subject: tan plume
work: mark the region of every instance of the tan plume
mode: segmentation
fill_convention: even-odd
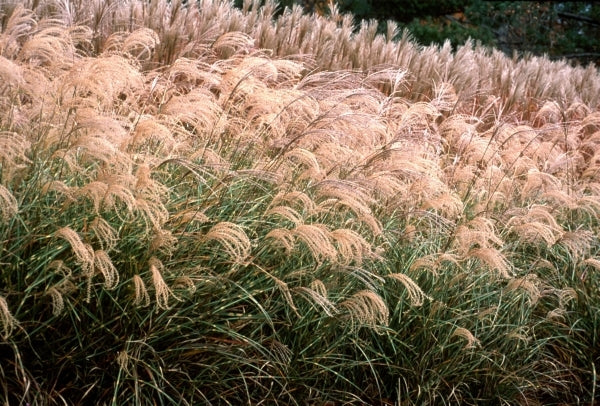
[[[164,267],[161,261],[155,257],[151,257],[148,263],[150,270],[155,293],[157,308],[165,310],[169,308],[168,301],[169,303],[169,297],[172,296],[172,292],[164,280],[162,273]],[[141,302],[137,299],[144,296],[144,290],[141,284],[139,287],[140,291],[138,296],[138,287],[136,284],[136,304]],[[134,279],[134,283],[139,283],[139,280]]]
[[[203,240],[207,241],[214,240],[220,243],[228,254],[238,263],[242,263],[249,257],[251,250],[251,243],[248,237],[244,231],[240,226],[230,222],[220,222],[213,226],[202,238]]]
[[[379,325],[387,325],[389,320],[389,310],[383,299],[375,292],[368,290],[363,290],[353,294],[350,298],[345,300],[339,304],[339,307],[347,310],[353,323],[371,325],[369,326],[375,327]]]
[[[94,261],[94,251],[90,245],[83,242],[78,233],[69,227],[62,227],[55,232],[54,235],[65,240],[70,244],[72,251],[77,259],[78,262],[82,267],[86,276],[91,276],[93,271]]]
[[[16,327],[18,323],[11,313],[6,300],[3,296],[0,296],[0,322],[2,329],[2,336],[5,340],[11,335],[13,331]]]
[[[472,332],[465,328],[461,327],[457,327],[453,332],[451,337],[458,337],[462,338],[466,340],[465,349],[471,349],[480,346],[480,341],[474,336]]]
[[[404,274],[400,273],[393,273],[385,276],[385,277],[399,282],[403,285],[407,292],[410,301],[413,306],[420,306],[424,303],[425,299],[430,299],[430,297],[424,293],[420,287],[408,276]]]
[[[146,288],[145,284],[142,279],[139,275],[134,275],[132,280],[133,280],[135,294],[134,299],[134,304],[138,306],[147,307],[150,303],[150,297]]]

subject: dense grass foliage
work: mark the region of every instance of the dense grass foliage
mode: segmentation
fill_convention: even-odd
[[[0,398],[2,405],[107,404],[436,404],[592,404],[599,395],[597,372],[600,368],[600,265],[598,233],[600,209],[600,77],[594,68],[581,69],[540,58],[513,60],[466,44],[454,54],[446,47],[419,48],[407,38],[375,37],[375,25],[365,25],[353,35],[350,18],[333,13],[330,19],[302,15],[299,9],[288,10],[272,21],[274,4],[237,10],[225,1],[201,1],[198,7],[158,0],[55,2],[0,2]]]

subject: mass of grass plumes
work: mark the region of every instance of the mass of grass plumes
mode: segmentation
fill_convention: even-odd
[[[448,47],[418,48],[404,35],[375,36],[375,24],[364,25],[353,34],[350,18],[333,13],[329,18],[302,15],[298,8],[273,19],[274,4],[237,10],[225,1],[200,1],[198,7],[160,1],[44,1],[0,2],[0,401],[3,405],[240,404],[591,404],[599,397],[600,342],[600,151],[599,72],[537,58],[516,60],[467,44],[453,54]]]

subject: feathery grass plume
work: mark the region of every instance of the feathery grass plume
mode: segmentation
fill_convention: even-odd
[[[600,218],[600,195],[590,195],[586,196],[583,196],[576,198],[577,209],[583,213],[587,214],[588,218],[595,220]]]
[[[483,216],[477,216],[466,223],[458,226],[455,232],[455,242],[459,255],[464,255],[473,247],[481,247],[485,248],[503,245],[503,241],[496,234],[495,227],[492,219],[487,218]]]
[[[273,198],[269,206],[274,206],[280,203],[284,202],[291,206],[296,208],[298,212],[303,212],[309,215],[313,214],[315,212],[316,206],[312,199],[304,192],[295,190],[290,192],[278,192]]]
[[[535,306],[539,300],[542,296],[542,292],[545,287],[543,283],[536,274],[529,274],[524,276],[511,279],[508,283],[506,287],[507,292],[521,290],[525,292],[530,306]]]
[[[29,158],[26,155],[31,147],[31,144],[25,136],[12,132],[4,131],[0,131],[0,179],[6,184],[12,180],[14,176],[18,171],[26,168],[31,162]]]
[[[88,197],[91,201],[93,206],[96,213],[99,213],[105,197],[108,191],[109,185],[101,181],[93,181],[88,183],[74,192],[75,196],[79,197],[83,196]]]
[[[290,254],[294,247],[295,240],[293,232],[290,230],[282,228],[276,228],[271,230],[265,235],[265,239],[273,239],[283,247],[288,255]]]
[[[253,92],[261,89],[270,81],[274,81],[277,76],[277,69],[270,59],[264,57],[252,56],[237,58],[231,63],[236,63],[230,69],[225,71],[222,77],[219,89],[221,94],[219,100],[220,104],[224,106],[228,104],[237,102],[242,103],[245,97],[250,96]]]
[[[158,251],[170,256],[176,248],[178,241],[177,237],[174,236],[170,230],[162,229],[153,229],[152,236],[150,244],[150,251],[154,252]]]
[[[107,289],[114,289],[118,285],[119,279],[119,275],[118,271],[112,262],[106,251],[102,250],[96,250],[94,253],[94,263],[95,269],[103,275],[104,279],[104,287]]]
[[[511,268],[510,264],[498,249],[489,247],[485,248],[471,248],[464,257],[465,259],[474,258],[478,259],[482,263],[488,266],[492,270],[496,271],[502,278],[507,279],[511,277]]]
[[[77,192],[78,195],[90,197],[96,210],[103,209],[118,209],[117,201],[123,203],[128,212],[132,213],[140,209],[138,201],[131,188],[135,183],[135,179],[133,175],[127,174],[119,174],[104,172],[100,172],[96,174],[96,179],[80,188]]]
[[[576,211],[580,208],[577,203],[577,196],[569,190],[554,189],[543,193],[541,196],[541,199],[548,202],[548,205],[554,207],[561,208],[570,212]],[[560,217],[560,214],[557,216]]]
[[[292,208],[288,206],[273,206],[268,209],[264,214],[264,216],[277,215],[291,222],[296,226],[297,226],[303,223],[302,215]]]
[[[375,254],[372,250],[371,244],[367,241],[358,233],[350,229],[344,228],[331,231],[330,234],[338,253],[338,262],[343,265],[348,265],[352,263],[359,265],[366,259],[375,258]]]
[[[401,127],[412,133],[419,132],[431,131],[430,125],[434,120],[440,114],[436,107],[430,103],[424,102],[417,102],[410,105],[406,111],[405,110],[401,117]]]
[[[572,178],[580,168],[585,167],[583,156],[578,152],[571,148],[569,152],[558,154],[555,156],[549,158],[545,165],[547,172],[565,178],[567,184],[572,183]]]
[[[600,130],[593,133],[582,138],[580,143],[577,147],[577,152],[582,156],[584,168],[587,163],[587,167],[588,167],[597,161],[596,156],[600,142]],[[585,174],[585,168],[584,171]]]
[[[597,178],[600,171],[600,154],[598,150],[594,150],[591,157],[589,160],[586,168],[584,168],[579,178],[583,181],[594,182]],[[584,158],[585,160],[585,151],[583,153]]]
[[[45,195],[51,192],[56,192],[57,196],[56,198],[58,203],[63,200],[58,197],[59,196],[65,199],[67,203],[75,203],[77,199],[76,198],[75,187],[71,187],[66,184],[62,181],[56,180],[52,180],[43,184],[40,190],[41,195]]]
[[[262,142],[267,142],[270,150],[281,153],[294,146],[310,135],[312,126],[319,108],[318,101],[313,99],[307,93],[293,88],[289,89],[285,83],[274,85],[277,87],[258,87],[250,94],[246,96],[239,108],[246,112],[245,117],[248,122],[254,125],[257,130],[257,134]],[[279,72],[278,77],[283,75]],[[259,139],[255,136],[255,141]]]
[[[244,53],[248,53],[254,46],[254,39],[248,35],[242,32],[231,31],[222,34],[214,41],[211,47],[218,57],[222,59],[227,59],[237,54]]]
[[[470,349],[475,348],[480,346],[480,340],[475,337],[472,332],[465,328],[461,327],[457,327],[452,334],[451,337],[459,337],[465,339],[466,343],[464,349]]]
[[[547,312],[546,317],[547,320],[557,323],[560,323],[565,324],[566,320],[567,311],[563,308],[558,307],[560,308],[553,309]]]
[[[322,69],[359,68],[365,70],[370,67],[384,65],[403,66],[413,72],[411,97],[416,98],[431,92],[431,83],[439,83],[445,80],[453,84],[459,93],[465,93],[462,101],[465,106],[479,106],[482,93],[492,93],[508,100],[503,106],[505,115],[525,109],[521,100],[571,100],[578,98],[586,103],[597,103],[598,97],[594,90],[600,89],[595,70],[569,67],[563,62],[540,62],[541,58],[531,58],[519,61],[510,59],[498,52],[491,52],[473,46],[472,42],[460,47],[454,56],[449,50],[449,44],[440,49],[436,47],[428,47],[418,50],[405,33],[397,44],[376,34],[375,24],[364,24],[356,35],[352,35],[351,17],[343,18],[339,29],[336,22],[317,17],[301,16],[299,8],[290,13],[284,13],[276,20],[270,21],[269,16],[275,8],[274,4],[268,3],[264,13],[248,6],[245,13],[232,12],[229,5],[222,3],[203,4],[201,13],[196,6],[171,8],[179,10],[175,16],[167,17],[169,8],[161,3],[160,12],[142,13],[130,17],[135,21],[146,22],[161,35],[164,46],[174,48],[166,59],[166,52],[161,53],[163,59],[170,62],[184,47],[177,38],[187,37],[187,42],[193,46],[204,38],[219,36],[218,32],[243,31],[255,39],[257,47],[272,49],[277,55],[314,54],[316,65]],[[127,13],[112,13],[120,16],[117,24],[128,24]],[[108,30],[104,23],[102,31]],[[171,17],[177,21],[175,27]],[[139,6],[131,9],[142,10]]]
[[[598,242],[598,237],[593,231],[581,229],[578,229],[574,231],[567,231],[563,233],[557,243],[559,245],[566,248],[574,262],[577,263],[584,257],[588,256],[592,248],[593,244]]]
[[[143,162],[139,164],[135,173],[135,183],[133,187],[137,192],[139,194],[145,194],[159,198],[166,197],[168,193],[168,187],[160,182],[153,179],[152,176],[153,169],[148,162]]]
[[[323,297],[326,298],[328,297],[328,293],[327,288],[321,279],[315,279],[313,280],[312,280],[309,286],[309,288]]]
[[[184,275],[176,278],[173,283],[172,286],[173,289],[183,289],[187,290],[189,294],[194,294],[197,290],[194,280],[190,277],[186,275]]]
[[[65,279],[70,278],[72,274],[72,270],[67,266],[66,265],[63,260],[53,260],[48,264],[46,269],[50,271],[50,270],[55,271],[61,274]]]
[[[247,1],[240,11],[224,0],[180,1],[0,1],[0,172],[0,223],[9,234],[1,261],[10,272],[1,275],[7,305],[16,303],[26,280],[25,302],[54,313],[52,329],[35,321],[36,308],[13,312],[32,343],[14,343],[13,351],[0,351],[0,387],[10,403],[52,404],[61,398],[77,403],[87,396],[105,404],[120,398],[143,404],[184,398],[190,403],[293,403],[308,393],[308,402],[380,403],[396,390],[416,404],[435,404],[440,398],[462,403],[487,402],[524,403],[525,397],[569,404],[593,400],[593,334],[595,297],[587,294],[597,268],[595,231],[600,215],[600,122],[598,112],[600,85],[597,69],[580,69],[539,58],[511,58],[469,43],[453,52],[450,46],[418,47],[405,32],[396,42],[394,24],[380,37],[373,21],[353,30],[351,16],[327,18],[303,15],[299,7],[274,16],[276,2]],[[131,317],[121,317],[119,269],[149,249],[172,259],[173,277],[156,257],[149,259],[147,273],[130,273]],[[102,306],[68,308],[99,321],[81,326],[57,311],[98,274],[103,272]],[[238,271],[235,282],[195,274],[195,270],[222,261],[238,263],[250,266],[266,262],[273,278]],[[486,346],[484,352],[443,351],[431,333],[459,317],[444,339],[456,349],[476,346],[476,338],[456,326],[469,327]],[[47,252],[34,252],[54,223],[82,230]],[[535,271],[537,280],[509,278],[498,285],[494,272],[478,268]],[[517,236],[536,220],[552,235],[532,243]],[[154,305],[158,311],[168,308],[169,323],[150,323],[142,306]],[[356,329],[388,323],[395,334],[358,334]],[[107,378],[102,354],[115,354],[116,381]],[[126,345],[101,336],[114,320]],[[251,262],[250,229],[259,239],[258,257]],[[0,334],[8,335],[4,320],[14,321],[0,308]],[[388,312],[383,297],[406,301]],[[394,350],[408,345],[417,357],[402,357]],[[400,264],[412,265],[407,273],[388,274]],[[526,217],[539,204],[555,222],[540,213]],[[193,300],[174,307],[178,293]],[[374,244],[382,238],[387,250],[382,256]],[[153,331],[138,343],[140,328]],[[64,362],[86,359],[89,367]],[[223,226],[230,220],[244,231],[238,230]],[[390,376],[403,376],[396,388]],[[428,324],[421,323],[422,310],[428,314]],[[551,251],[539,246],[556,241]],[[63,374],[73,366],[82,373]],[[72,275],[65,264],[81,269]],[[30,348],[52,357],[37,357]],[[148,374],[133,374],[139,366]]]
[[[166,223],[169,218],[169,213],[162,200],[161,197],[146,193],[140,193],[135,198],[135,208],[136,212],[141,213],[146,224],[147,229],[153,228],[156,229],[162,229],[162,226]]]
[[[531,337],[529,332],[524,328],[523,327],[519,327],[514,329],[506,334],[506,338],[512,340],[516,340],[525,344],[529,343],[531,341]]]
[[[494,140],[477,134],[462,134],[458,144],[460,149],[459,156],[461,163],[466,164],[477,165],[479,170],[485,169],[488,165],[495,164],[501,165],[499,157],[497,155],[497,149]]]
[[[540,205],[533,205],[529,208],[517,208],[508,210],[505,214],[508,219],[506,226],[508,230],[516,234],[521,241],[534,244],[538,244],[543,242],[549,246],[553,245],[560,239],[563,234],[562,228],[558,223],[547,207]]]
[[[150,297],[142,278],[138,275],[134,275],[132,279],[134,286],[134,290],[135,294],[134,299],[134,305],[144,307],[150,306]]]
[[[202,211],[206,209],[196,207],[192,207],[183,209],[172,214],[169,218],[169,223],[174,231],[178,229],[185,228],[189,226],[194,227],[198,224],[201,224],[210,222],[210,218]]]
[[[0,109],[3,113],[2,117],[3,129],[11,131],[17,130],[21,132],[26,128],[30,121],[27,113],[30,111],[31,106],[37,98],[35,93],[29,84],[32,83],[28,80],[31,75],[33,69],[24,69],[19,65],[7,59],[0,56]],[[25,136],[20,139],[24,140]],[[25,101],[30,103],[24,103]]]
[[[140,61],[149,61],[152,57],[154,48],[160,43],[160,39],[154,30],[146,27],[142,27],[128,34],[124,39],[121,47],[122,51],[132,56]]]
[[[149,268],[151,273],[152,281],[154,287],[157,309],[167,310],[169,307],[168,303],[169,297],[173,295],[171,290],[163,279],[162,272],[164,270],[164,266],[160,260],[155,257],[151,257],[148,261]],[[134,277],[134,282],[136,290],[136,296],[135,303],[139,305],[143,299],[145,301],[145,296],[147,295],[143,281],[141,285],[138,283],[141,282]]]
[[[325,260],[335,261],[338,255],[338,252],[332,242],[331,232],[325,224],[301,224],[290,230],[292,235],[301,241],[306,245],[313,257],[317,262],[321,262]]]
[[[321,141],[317,140],[314,152],[324,173],[330,178],[337,178],[341,177],[345,178],[360,168],[363,158],[362,150],[367,149],[369,147],[361,146],[354,149],[342,144],[336,140],[332,142]],[[316,132],[321,132],[324,136],[329,132],[326,130],[316,130]]]
[[[369,71],[364,80],[365,85],[373,86],[380,90],[384,95],[389,96],[384,99],[385,113],[391,115],[394,110],[394,104],[397,103],[404,105],[404,99],[398,97],[394,97],[406,93],[407,89],[407,84],[406,80],[409,73],[405,70],[393,67],[384,67]],[[396,119],[402,116],[395,116]]]
[[[221,75],[223,71],[216,62],[212,64],[202,58],[200,59],[192,59],[181,57],[175,60],[168,68],[165,74],[156,77],[156,94],[162,94],[164,98],[170,96],[171,92],[186,93],[193,87],[202,87],[212,91],[217,91],[221,82]],[[171,89],[174,84],[176,89]],[[162,80],[166,77],[169,80]]]
[[[435,253],[420,257],[414,260],[408,270],[413,271],[420,269],[424,269],[431,272],[435,276],[439,275],[438,271],[443,263],[449,263],[455,266],[459,266],[459,259],[458,255],[451,253]]]
[[[182,143],[177,141],[169,128],[154,117],[147,115],[141,115],[133,131],[133,135],[130,139],[128,145],[128,151],[143,152],[149,153],[155,156],[161,156],[168,157],[173,153],[181,149]]]
[[[440,123],[439,128],[442,142],[454,164],[459,163],[465,164],[468,163],[474,164],[475,163],[487,164],[494,151],[492,140],[482,137],[477,131],[477,124],[481,124],[481,120],[477,117],[463,114],[453,114],[446,118]],[[467,157],[463,160],[463,156]]]
[[[61,314],[64,309],[64,301],[62,293],[54,286],[47,290],[46,294],[51,297],[53,310],[52,309],[53,316],[57,317]]]
[[[216,240],[221,244],[229,256],[230,256],[238,263],[244,263],[250,255],[251,251],[251,244],[250,240],[244,231],[240,226],[230,222],[223,221],[214,225],[205,235],[201,237],[202,241]]]
[[[559,301],[559,308],[565,308],[569,302],[573,301],[578,302],[579,296],[576,291],[576,290],[571,287],[567,287],[560,289],[555,289],[553,293],[558,297]],[[597,269],[600,269],[598,266]]]
[[[120,370],[124,371],[127,373],[129,373],[130,356],[128,354],[126,350],[121,350],[123,351],[119,351],[116,357],[116,361],[118,365]]]
[[[367,189],[363,186],[355,182],[345,180],[325,179],[315,185],[316,193],[317,197],[324,200],[318,205],[324,209],[329,207],[344,206],[350,209],[356,215],[357,219],[369,227],[374,236],[381,235],[382,229],[381,224],[373,214],[369,206],[374,204],[375,200],[370,196]]]
[[[517,166],[519,159],[524,156],[528,158],[529,154],[535,150],[538,142],[540,141],[540,135],[541,131],[525,125],[517,125],[508,123],[504,123],[494,127],[495,140],[501,147],[498,152],[504,162],[513,163],[513,166]],[[524,165],[528,169],[534,165],[530,166]]]
[[[19,52],[18,59],[25,61],[32,66],[49,68],[54,71],[59,72],[69,67],[76,58],[76,53],[74,45],[71,39],[69,30],[59,21],[50,19],[46,19],[39,22],[36,32],[25,41]]]
[[[600,111],[595,111],[586,115],[583,119],[581,123],[581,128],[583,133],[588,136],[600,130]]]
[[[91,276],[94,268],[94,249],[88,244],[84,243],[78,233],[70,227],[66,226],[55,231],[54,236],[65,240],[70,244],[72,251],[83,270],[85,276]]]
[[[116,231],[105,219],[97,215],[90,224],[90,229],[94,234],[100,245],[103,250],[107,251],[115,247],[115,246],[119,240],[117,236]]]
[[[431,275],[438,276],[438,271],[439,265],[438,258],[438,254],[430,254],[418,258],[413,261],[409,268],[410,271],[414,271],[422,269],[431,272]]]
[[[335,272],[345,276],[347,275],[351,276],[353,280],[359,281],[362,286],[363,284],[365,288],[369,290],[376,291],[381,288],[381,287],[385,282],[384,278],[378,275],[375,270],[371,271],[367,268],[360,266],[352,265],[336,264],[339,265],[332,269],[335,271]]]
[[[408,276],[404,274],[400,273],[390,273],[392,274],[385,275],[385,277],[399,282],[404,286],[407,292],[411,305],[416,306],[422,306],[426,299],[431,299],[428,295],[424,293],[420,287]]]
[[[90,244],[84,243],[78,233],[69,227],[67,226],[55,231],[54,236],[56,237],[65,239],[71,246],[72,251],[77,259],[77,263],[82,267],[83,275],[87,280],[86,285],[86,303],[90,303],[92,290],[92,279],[94,275],[94,263],[95,261],[94,250]]]
[[[74,112],[74,122],[77,126],[72,137],[75,143],[79,141],[82,145],[86,145],[79,140],[88,138],[93,139],[99,138],[108,141],[108,143],[114,145],[117,151],[122,151],[126,141],[129,137],[131,128],[129,120],[124,119],[124,115],[130,113],[129,111],[124,111],[120,114],[113,111],[106,113],[102,113],[98,107],[91,107],[79,106]],[[127,102],[120,99],[115,108],[122,108],[126,109],[130,106]],[[128,168],[128,159],[121,164]],[[117,161],[112,165],[119,167]],[[120,96],[125,98],[125,95]]]
[[[591,113],[590,107],[583,103],[579,100],[580,101],[573,101],[567,108],[565,113],[567,121],[580,121],[584,119],[587,115]]]
[[[347,311],[353,324],[358,326],[363,325],[367,325],[375,328],[382,325],[387,327],[389,320],[389,310],[383,299],[376,293],[370,290],[362,290],[355,293],[349,298],[339,303],[339,308]]]
[[[596,272],[600,272],[600,259],[596,258],[587,258],[587,259],[583,261],[583,265],[586,265],[592,267]],[[581,274],[580,279],[582,280],[586,280],[588,272],[588,271],[589,270],[585,269],[584,270]]]
[[[423,203],[422,208],[426,210],[431,209],[439,212],[448,219],[456,219],[463,213],[464,207],[463,202],[459,196],[451,192],[442,192],[436,196],[425,199]]]
[[[135,100],[135,93],[140,91],[143,87],[142,74],[126,59],[116,55],[112,55],[95,58],[85,58],[75,63],[63,79],[59,95],[66,105],[73,107],[89,106],[91,108],[99,108],[104,111],[111,111],[118,99]]]
[[[0,32],[0,55],[8,58],[15,59],[19,52],[24,41],[34,30],[37,26],[37,22],[32,10],[28,10],[21,4],[17,4],[10,10],[10,8],[3,9],[3,17],[2,32]],[[8,11],[10,11],[10,15],[4,14]]]
[[[129,162],[128,157],[121,153],[115,144],[105,137],[92,135],[86,135],[78,138],[73,144],[69,146],[62,158],[71,161],[75,163],[74,167],[78,169],[88,165],[94,162],[98,162],[107,166],[113,164],[116,166],[125,165]]]
[[[11,335],[18,323],[11,313],[6,300],[3,296],[0,296],[0,323],[2,327],[2,337],[5,341]]]
[[[300,315],[292,297],[291,291],[287,283],[278,278],[271,273],[261,267],[256,265],[260,271],[271,279],[275,284],[283,296],[286,302],[290,307],[295,314],[300,317]]]
[[[23,72],[23,67],[19,64],[0,55],[0,79],[2,79],[2,83],[0,85],[0,91],[4,94],[10,94],[9,91],[18,89],[22,87],[25,83]]]
[[[381,202],[382,207],[391,211],[400,207],[404,204],[407,203],[405,197],[409,195],[410,184],[400,177],[397,172],[391,171],[376,171],[368,175],[363,181],[371,186],[374,192],[374,197]]]
[[[284,158],[294,163],[299,168],[301,168],[301,172],[297,176],[298,180],[306,180],[319,181],[325,178],[325,173],[321,168],[316,156],[314,153],[302,148],[295,148],[285,154]],[[302,168],[306,166],[306,169]]]
[[[459,101],[459,98],[454,87],[452,83],[446,82],[441,82],[436,84],[435,82],[433,92],[435,96],[430,102],[438,111],[443,112],[450,112],[455,109]]]
[[[17,214],[19,209],[17,201],[11,192],[7,188],[0,184],[0,218],[4,221],[9,221]]]
[[[479,199],[478,206],[481,206],[484,213],[490,210],[500,210],[509,206],[513,203],[515,192],[517,189],[517,185],[512,176],[507,176],[502,166],[491,165],[486,168],[484,172],[477,175],[477,169],[473,166],[467,166],[454,172],[455,179],[452,179],[452,183],[457,182],[456,186],[465,196],[469,196],[474,192],[481,191],[474,196]],[[474,171],[470,173],[467,171]]]
[[[181,123],[184,127],[199,135],[211,133],[216,134],[220,133],[224,124],[219,120],[223,113],[213,94],[209,90],[201,88],[193,88],[188,93],[174,96],[161,108],[162,112],[168,116],[173,123],[173,127],[177,123]]]
[[[297,287],[292,290],[297,293],[312,305],[315,305],[323,311],[324,311],[327,316],[332,317],[338,313],[338,310],[333,302],[328,299],[327,289],[322,281],[317,279],[312,281],[309,287]]]
[[[403,237],[406,241],[410,243],[414,242],[416,238],[418,235],[418,231],[414,224],[406,224],[403,231]]]
[[[546,101],[542,107],[536,112],[533,118],[532,122],[535,127],[541,127],[547,124],[557,124],[563,122],[563,111],[559,105],[556,101]]]
[[[417,143],[405,140],[401,142],[392,141],[391,148],[377,149],[364,160],[364,170],[368,173],[382,172],[396,177],[399,181],[407,184],[407,186],[399,189],[404,189],[410,196],[410,202],[420,201],[425,196],[433,195],[438,193],[446,187],[438,177],[439,167],[436,162],[433,154],[427,152]],[[430,190],[418,190],[419,186],[427,187]]]

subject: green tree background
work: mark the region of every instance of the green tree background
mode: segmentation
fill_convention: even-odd
[[[498,48],[510,55],[514,53],[541,55],[546,54],[552,59],[566,58],[576,63],[586,64],[590,62],[600,64],[600,3],[592,2],[555,2],[457,0],[334,0],[342,12],[354,14],[357,23],[362,19],[378,19],[383,30],[386,20],[394,20],[410,30],[414,38],[423,45],[435,43],[441,44],[447,39],[456,47],[470,38],[484,45]],[[323,0],[280,0],[281,6],[302,5],[307,12],[327,13],[327,3]]]

